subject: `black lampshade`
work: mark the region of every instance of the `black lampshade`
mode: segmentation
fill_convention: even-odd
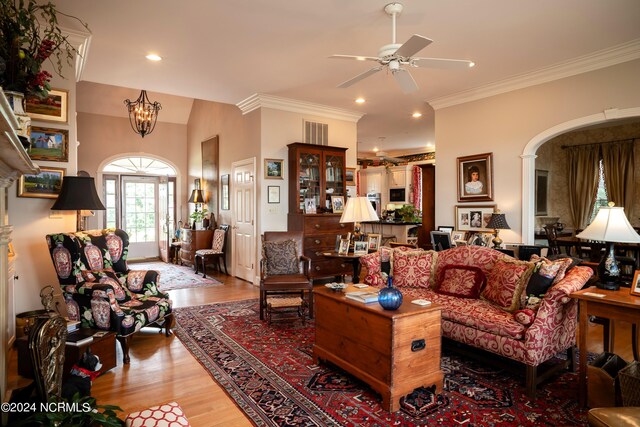
[[[495,229],[510,229],[510,227],[506,221],[506,218],[504,213],[492,213],[492,216],[489,222],[486,227],[486,228]]]
[[[61,191],[51,210],[104,210],[106,209],[98,196],[93,177],[75,176],[67,176],[63,178]]]
[[[205,203],[204,196],[201,189],[193,189],[190,198],[188,199],[188,203]]]

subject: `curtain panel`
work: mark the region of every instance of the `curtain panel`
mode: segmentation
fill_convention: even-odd
[[[618,206],[624,207],[625,214],[628,218],[632,216],[634,198],[635,194],[634,181],[634,149],[633,140],[603,144],[601,146],[601,153],[602,157],[604,178],[609,201],[614,203]]]
[[[591,213],[593,209],[598,186],[600,151],[600,145],[567,146],[568,156],[568,161],[567,176],[570,214],[574,229],[583,229],[588,225]]]

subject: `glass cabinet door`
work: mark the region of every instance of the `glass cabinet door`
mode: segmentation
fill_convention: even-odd
[[[325,208],[331,208],[331,196],[346,196],[345,189],[345,181],[344,172],[345,168],[344,161],[344,154],[325,153],[324,159],[325,165]]]
[[[299,205],[301,212],[311,213],[319,207],[323,207],[320,203],[321,190],[320,185],[321,161],[321,153],[301,152],[299,156]]]

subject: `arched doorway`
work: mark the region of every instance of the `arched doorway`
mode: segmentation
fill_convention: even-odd
[[[553,138],[561,134],[588,126],[605,123],[627,118],[640,117],[640,107],[625,109],[609,109],[599,113],[579,118],[559,124],[538,134],[529,141],[525,147],[521,156],[522,160],[522,238],[524,244],[533,244],[535,231],[535,166],[536,152],[541,145]]]
[[[124,229],[130,237],[129,259],[141,259],[160,258],[167,261],[169,244],[175,232],[176,224],[176,210],[177,168],[167,160],[144,154],[121,155],[104,161],[99,170],[99,179],[106,210],[101,220],[100,227],[115,227]]]

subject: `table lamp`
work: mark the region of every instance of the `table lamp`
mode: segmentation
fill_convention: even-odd
[[[358,238],[361,234],[360,229],[360,222],[367,221],[378,221],[379,219],[371,203],[367,197],[353,197],[347,199],[347,202],[339,223],[354,223],[354,231],[353,236]]]
[[[200,179],[195,179],[194,183],[195,187],[192,191],[187,203],[195,203],[195,213],[199,213],[198,212],[199,205],[206,203],[203,192],[200,187]],[[195,218],[191,228],[195,230],[196,223]]]
[[[615,207],[614,202],[609,202],[608,206],[604,206],[600,208],[594,220],[580,233],[575,236],[579,238],[598,241],[603,241],[608,245],[598,266],[598,271],[599,281],[596,286],[603,289],[614,290],[619,290],[620,269],[617,261],[615,257],[614,243],[640,243],[640,236],[634,229],[629,222],[624,212],[624,207]]]
[[[57,199],[50,210],[77,210],[77,231],[83,231],[85,228],[85,217],[92,215],[86,211],[102,210],[106,210],[97,193],[93,177],[83,176],[64,176],[60,193]]]
[[[502,244],[502,240],[499,236],[499,231],[502,229],[511,229],[506,220],[505,214],[498,211],[493,213],[492,214],[491,218],[486,228],[490,228],[494,229],[494,237],[492,241],[494,248],[498,248]]]

